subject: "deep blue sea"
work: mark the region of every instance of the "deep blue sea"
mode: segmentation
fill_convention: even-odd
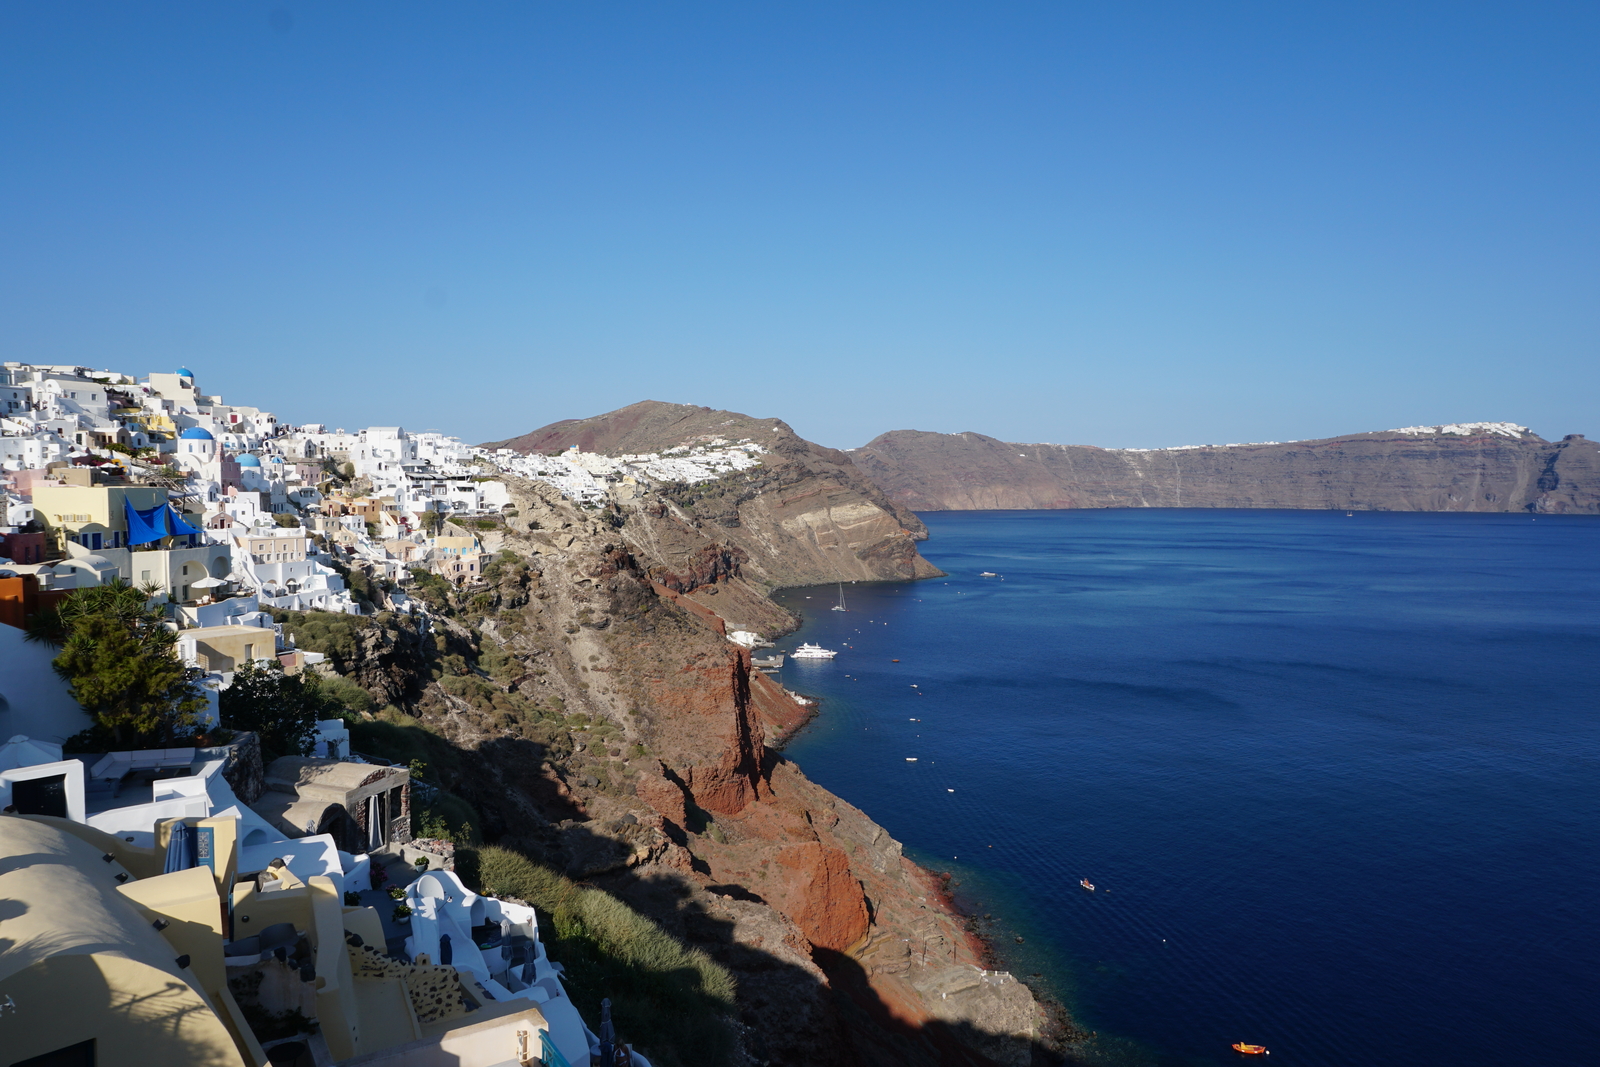
[[[1274,1065],[1599,1065],[1600,1057],[1600,517],[1196,510],[930,513],[924,554],[950,577],[921,582],[845,585],[849,612],[832,612],[833,587],[784,591],[778,599],[807,618],[784,649],[807,639],[840,651],[831,663],[788,662],[784,683],[825,699],[819,717],[786,750],[813,779],[860,806],[989,915],[1010,969],[1056,992],[1096,1037],[1088,1059],[1102,1064],[1237,1064],[1232,1041],[1265,1043]]]

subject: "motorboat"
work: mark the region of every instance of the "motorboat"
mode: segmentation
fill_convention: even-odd
[[[788,655],[793,659],[812,659],[816,660],[831,659],[838,655],[835,651],[826,649],[810,643],[806,643],[801,645]]]
[[[1080,880],[1080,886],[1091,892],[1095,890],[1095,886],[1086,878]]]
[[[995,572],[985,571],[980,573],[979,577],[996,577],[999,575]]]
[[[1269,1050],[1261,1045],[1240,1042],[1232,1044],[1232,1048],[1239,1053],[1247,1055],[1266,1055],[1270,1054]]]

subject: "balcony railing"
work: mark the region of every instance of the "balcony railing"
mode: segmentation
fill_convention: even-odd
[[[550,1038],[548,1029],[539,1031],[540,1045],[540,1057],[547,1067],[571,1067],[570,1063],[562,1054]]]

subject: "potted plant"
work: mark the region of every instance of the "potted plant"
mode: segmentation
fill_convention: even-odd
[[[412,913],[411,907],[401,902],[395,906],[391,914],[393,921],[398,924],[405,924],[409,923]]]
[[[403,900],[405,895],[405,889],[398,885],[393,885],[388,889],[388,893],[391,898],[397,901]]]
[[[412,863],[419,872],[425,871],[429,868],[430,862],[427,855],[419,855]]]

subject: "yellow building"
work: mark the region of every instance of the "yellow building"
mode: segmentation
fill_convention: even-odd
[[[275,631],[261,627],[226,625],[182,630],[178,636],[178,656],[186,663],[210,672],[228,672],[237,670],[247,663],[273,660],[277,656]]]
[[[489,558],[483,550],[477,538],[472,536],[439,536],[430,541],[432,570],[458,584],[477,580]]]
[[[0,1063],[10,1067],[264,1067],[269,1059],[249,1020],[300,1018],[310,1029],[288,1039],[305,1043],[316,1062],[360,1061],[392,1067],[488,1067],[519,1063],[532,1067],[549,1025],[540,1009],[526,1000],[494,1001],[453,966],[407,963],[384,954],[384,927],[374,908],[345,905],[330,878],[315,875],[304,882],[283,866],[239,873],[233,817],[163,821],[154,847],[135,847],[120,838],[65,819],[0,814]],[[183,857],[189,866],[163,872],[180,824],[204,834],[205,847]]]
[[[262,534],[252,533],[236,538],[236,544],[251,555],[260,563],[287,562],[303,562],[307,558],[308,536],[304,528],[286,529],[277,532]]]
[[[130,536],[126,507],[146,512],[169,504],[168,490],[157,487],[116,485],[62,484],[34,486],[34,511],[63,533],[70,555],[97,554],[110,563],[122,579],[137,587],[152,583],[179,601],[188,601],[205,589],[195,585],[208,578],[223,579],[232,571],[231,546],[208,544],[198,534],[163,537],[138,546],[129,545],[140,538],[137,534]],[[188,513],[182,520],[198,530],[203,517]],[[82,481],[82,475],[75,471],[66,473]]]
[[[135,424],[147,434],[159,434],[174,439],[180,431],[177,425],[168,413],[146,409],[124,409],[117,413],[118,417]]]
[[[35,513],[44,517],[69,540],[91,551],[125,547],[128,542],[128,526],[125,516],[124,501],[137,510],[145,511],[168,503],[168,490],[156,487],[96,485],[37,485],[33,491]]]
[[[132,1067],[258,1067],[265,1059],[221,978],[222,914],[211,873],[202,867],[135,881],[111,848],[119,839],[61,819],[0,815],[0,960],[0,1053],[8,1064],[42,1063],[55,1067],[95,1067],[96,1063]],[[206,963],[198,968],[199,946],[206,946]],[[201,971],[213,978],[209,990]]]

